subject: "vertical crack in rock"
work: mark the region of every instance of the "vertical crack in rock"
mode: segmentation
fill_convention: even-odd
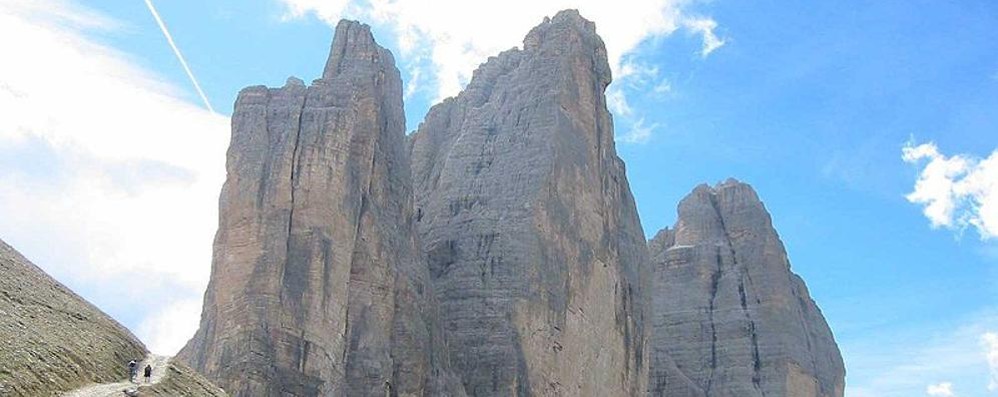
[[[830,329],[798,277],[791,272],[784,248],[764,206],[750,186],[733,179],[712,187],[700,185],[680,203],[676,225],[659,233],[649,244],[654,271],[653,298],[652,362],[651,377],[659,387],[649,390],[652,396],[759,396],[841,397],[844,393],[844,366]],[[699,315],[687,309],[699,305],[711,310]],[[709,338],[697,330],[711,330]]]
[[[718,285],[721,279],[722,273],[722,259],[719,245],[716,249],[715,258],[716,269],[713,270],[711,277],[709,305],[708,308],[708,321],[711,331],[710,354],[710,373],[707,379],[707,383],[704,391],[709,395],[711,391],[714,380],[714,374],[718,367],[717,349],[718,339],[715,318],[716,307],[715,303],[718,291]]]
[[[301,129],[307,97],[301,101],[301,105],[297,111],[297,125],[291,132],[294,137],[291,150],[291,165],[289,174],[288,193],[289,198],[288,211],[287,231],[285,243],[285,253],[292,253],[292,230],[294,219],[296,182],[295,178],[299,168],[298,157],[299,144],[301,137]],[[285,285],[286,274],[287,270],[292,264],[290,263],[291,255],[286,255],[284,266],[282,268],[281,284]],[[265,185],[261,182],[261,186]]]

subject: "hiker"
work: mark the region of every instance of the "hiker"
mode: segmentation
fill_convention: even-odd
[[[144,369],[144,379],[146,383],[149,383],[151,379],[152,369],[151,365],[147,365]]]
[[[131,360],[128,364],[129,372],[129,379],[131,382],[135,382],[137,373],[137,367],[138,363],[134,360]]]

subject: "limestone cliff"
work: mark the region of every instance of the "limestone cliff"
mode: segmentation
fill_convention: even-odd
[[[401,81],[391,54],[375,42],[368,26],[345,20],[338,25],[323,76],[308,86],[292,77],[283,88],[249,87],[239,93],[232,119],[232,135],[227,162],[227,178],[221,194],[219,227],[215,241],[211,280],[206,294],[200,329],[179,356],[235,396],[463,395],[458,379],[449,375],[447,350],[438,324],[432,284],[416,238],[409,162],[405,144]]]
[[[645,391],[647,376],[645,337],[648,287],[646,246],[622,162],[615,153],[612,123],[603,92],[611,80],[605,48],[593,24],[574,11],[563,11],[530,31],[521,48],[508,50],[480,65],[464,92],[433,107],[411,140],[418,226],[439,300],[445,329],[451,341],[453,362],[469,394],[480,396],[536,395],[607,396],[639,395]]]
[[[674,228],[661,231],[650,243],[654,277],[652,292],[652,370],[648,387],[653,396],[747,397],[756,396],[841,397],[844,392],[844,368],[841,356],[828,326],[801,279],[791,271],[785,249],[763,204],[749,185],[731,179],[715,187],[699,186],[679,204],[678,220]]]

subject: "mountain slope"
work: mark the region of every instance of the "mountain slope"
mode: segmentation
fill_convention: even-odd
[[[146,354],[144,346],[125,328],[45,273],[4,242],[0,241],[0,337],[0,396],[49,396],[90,383],[104,383],[126,378],[128,360],[143,358]]]

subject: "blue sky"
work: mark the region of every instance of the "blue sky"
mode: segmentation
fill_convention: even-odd
[[[408,128],[414,130],[430,105],[443,96],[453,94],[486,56],[516,45],[529,28],[561,8],[577,7],[596,24],[608,47],[616,79],[609,92],[622,156],[647,235],[675,222],[675,204],[698,183],[714,183],[730,176],[751,183],[763,198],[787,247],[794,270],[804,278],[835,333],[847,365],[847,396],[998,396],[998,336],[998,294],[998,104],[998,5],[991,1],[823,2],[634,0],[627,8],[602,5],[597,1],[507,1],[500,5],[479,2],[270,0],[154,3],[218,115],[208,112],[143,1],[82,3],[49,0],[0,4],[0,33],[25,39],[0,43],[0,50],[21,60],[0,66],[0,108],[17,110],[0,115],[0,187],[0,237],[127,325],[154,348],[172,349],[195,322],[207,271],[228,134],[227,117],[238,89],[253,84],[280,85],[292,74],[308,81],[321,75],[335,21],[342,15],[370,22],[379,41],[394,51],[405,81]],[[125,287],[137,279],[154,285],[137,297]]]

